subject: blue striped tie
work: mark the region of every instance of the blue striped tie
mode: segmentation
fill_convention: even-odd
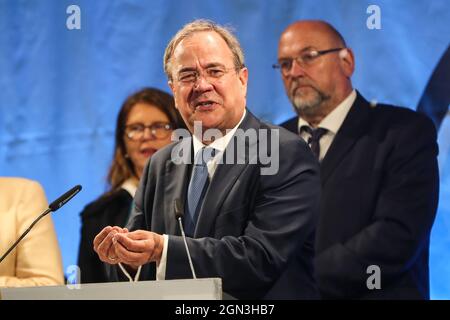
[[[194,164],[188,189],[187,202],[187,210],[188,210],[185,221],[186,234],[193,237],[199,213],[203,199],[209,184],[209,179],[207,166],[207,162],[215,156],[215,148],[205,147],[198,151],[195,157]]]

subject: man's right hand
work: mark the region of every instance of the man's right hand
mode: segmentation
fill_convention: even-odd
[[[94,244],[94,250],[98,255],[101,261],[110,264],[117,264],[121,262],[116,253],[115,250],[112,239],[118,233],[128,233],[128,229],[124,228],[107,226],[94,238],[93,246]]]

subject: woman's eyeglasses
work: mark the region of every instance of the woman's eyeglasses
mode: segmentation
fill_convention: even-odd
[[[144,137],[145,133],[145,129],[149,129],[153,137],[157,139],[164,139],[168,137],[171,133],[174,127],[169,123],[163,122],[157,122],[150,125],[145,125],[141,123],[137,123],[131,124],[125,126],[125,135],[131,140],[136,141],[140,140]]]

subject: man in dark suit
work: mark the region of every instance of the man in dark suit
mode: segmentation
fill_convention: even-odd
[[[178,108],[192,135],[157,152],[152,158],[145,171],[135,198],[136,210],[129,223],[129,228],[135,231],[108,226],[95,238],[94,247],[101,260],[110,264],[124,263],[129,272],[149,262],[157,262],[156,278],[161,279],[192,278],[185,247],[174,213],[174,204],[178,198],[184,205],[184,223],[194,268],[198,277],[222,277],[224,291],[237,298],[309,299],[319,297],[313,276],[313,236],[320,194],[319,166],[307,145],[287,130],[261,122],[245,108],[248,72],[244,64],[242,51],[236,38],[226,29],[208,21],[194,21],[179,31],[169,44],[165,54],[165,69]],[[272,160],[268,162],[262,155],[269,155]],[[206,136],[213,133],[215,139]]]
[[[316,253],[315,262],[316,276],[322,297],[326,299],[429,299],[429,282],[428,259],[430,231],[434,220],[438,199],[438,181],[436,131],[430,119],[413,111],[398,107],[369,104],[352,86],[350,78],[354,69],[354,56],[342,37],[331,25],[322,21],[299,21],[289,26],[281,35],[278,51],[278,64],[273,66],[280,68],[287,94],[294,106],[298,116],[281,125],[299,135],[308,142],[321,163],[322,192],[319,221],[316,231]]]

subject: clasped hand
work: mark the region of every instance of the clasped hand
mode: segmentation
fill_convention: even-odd
[[[135,269],[144,264],[155,261],[159,263],[162,254],[164,241],[163,236],[150,231],[138,230],[130,232],[125,228],[107,226],[96,236],[93,243],[95,252],[97,253],[101,261],[110,264],[115,264],[122,263],[130,266]]]

